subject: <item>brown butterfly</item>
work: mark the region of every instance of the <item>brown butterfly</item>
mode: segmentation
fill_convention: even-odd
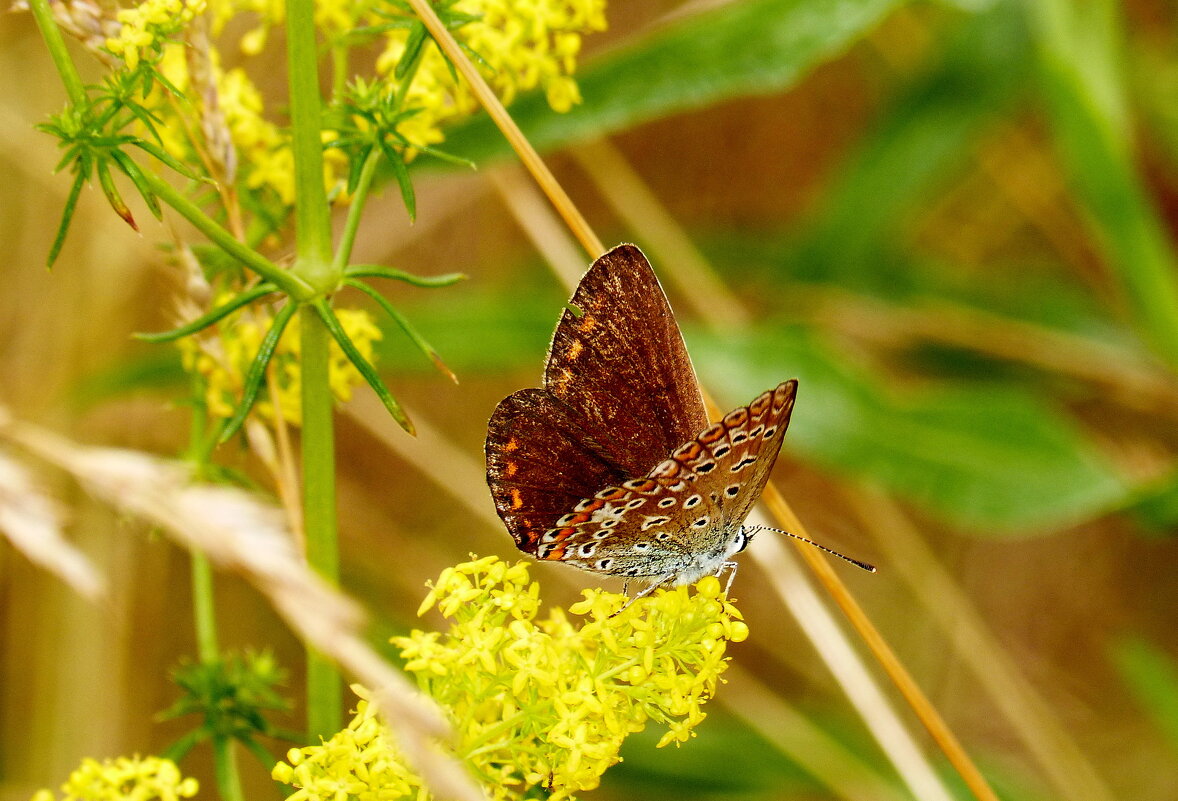
[[[729,559],[745,548],[756,530],[743,523],[762,491],[778,455],[794,404],[798,381],[789,379],[709,425],[700,387],[668,301],[647,259],[635,245],[623,244],[600,256],[586,272],[558,322],[548,356],[542,389],[523,389],[502,400],[490,418],[486,443],[487,480],[498,512],[520,549],[543,560],[560,561],[594,573],[652,582],[648,590],[665,583],[685,584],[735,565]]]

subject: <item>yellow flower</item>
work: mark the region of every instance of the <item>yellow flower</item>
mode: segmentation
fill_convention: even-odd
[[[266,307],[256,306],[230,315],[207,333],[178,341],[185,370],[202,374],[205,381],[205,401],[210,416],[230,418],[241,399],[247,372],[274,318]],[[283,333],[268,370],[271,392],[275,392],[284,420],[295,425],[301,424],[300,318],[296,314]],[[356,309],[335,309],[336,317],[358,350],[369,363],[373,361],[374,343],[382,338],[382,333],[367,311]],[[336,399],[343,403],[351,398],[353,388],[364,379],[333,340],[329,360],[329,384]],[[265,419],[274,420],[275,412],[271,394],[263,391],[253,409]]]
[[[490,556],[446,569],[431,588],[421,611],[436,607],[450,622],[446,632],[416,632],[393,640],[421,687],[448,709],[459,730],[458,752],[494,799],[520,799],[536,786],[547,788],[547,798],[559,801],[597,786],[604,771],[618,760],[623,739],[652,721],[669,726],[659,745],[685,741],[705,715],[701,706],[711,697],[726,666],[725,645],[734,636],[748,634],[736,609],[723,598],[715,578],[701,579],[694,591],[686,587],[657,591],[623,609],[625,597],[592,589],[569,612],[586,618],[575,625],[561,608],[539,618],[538,585],[530,580],[527,563],[508,564]],[[295,750],[273,776],[298,788],[299,801],[331,801],[339,787],[362,801],[376,801],[386,777],[371,774],[370,765],[398,766],[396,777],[417,789],[416,779],[410,780],[386,730],[373,719],[371,704],[363,702],[348,729],[321,745]],[[359,745],[354,732],[371,723],[370,739]],[[298,774],[308,762],[316,765],[315,771]]]
[[[168,39],[178,33],[205,9],[205,0],[145,0],[141,5],[119,10],[116,17],[120,25],[118,36],[106,39],[106,48],[110,53],[121,58],[129,69],[135,69],[141,59],[157,60]]]
[[[62,801],[175,801],[179,798],[192,798],[199,789],[196,779],[183,777],[173,761],[152,756],[141,758],[137,756],[108,759],[101,762],[86,758],[62,786]],[[33,795],[33,801],[55,801],[54,793],[44,788]]]
[[[544,89],[551,108],[564,113],[581,100],[572,77],[584,32],[605,30],[605,0],[460,0],[451,7],[451,12],[472,15],[477,19],[458,28],[454,35],[481,57],[480,70],[503,102],[509,105],[518,94],[539,87]],[[456,78],[436,47],[428,46],[405,99],[405,106],[421,110],[403,122],[398,131],[415,145],[433,145],[443,140],[441,127],[476,111],[480,105],[463,80]],[[404,54],[409,31],[397,28],[388,34],[386,46],[377,63],[377,71],[390,76]]]

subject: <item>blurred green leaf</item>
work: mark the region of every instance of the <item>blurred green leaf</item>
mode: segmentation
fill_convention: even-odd
[[[1174,536],[1178,535],[1178,473],[1145,490],[1129,510],[1140,525],[1149,531],[1156,534]]]
[[[604,776],[603,787],[617,797],[653,799],[727,799],[743,797],[761,797],[771,792],[782,798],[818,792],[821,788],[802,770],[749,728],[729,718],[709,715],[708,721],[696,729],[694,738],[679,746],[658,749],[654,746],[665,730],[653,725],[627,738],[622,750],[623,761],[609,770]]]
[[[1043,92],[1058,147],[1082,202],[1088,210],[1108,259],[1134,309],[1136,321],[1158,353],[1172,365],[1178,366],[1178,260],[1150,194],[1137,172],[1131,121],[1124,95],[1122,61],[1123,46],[1119,5],[1107,0],[1096,0],[1079,7],[1067,0],[1038,0],[1027,4],[1039,52],[1039,69]]]
[[[1128,636],[1113,644],[1111,654],[1115,665],[1123,680],[1144,710],[1166,736],[1171,746],[1178,750],[1178,665],[1172,657],[1160,648],[1142,637]]]
[[[777,330],[742,339],[694,336],[689,343],[697,365],[712,387],[724,387],[729,404],[743,403],[779,381],[795,376],[800,379],[799,400],[785,445],[799,455],[842,474],[875,481],[947,521],[986,536],[1026,535],[1088,519],[1126,503],[1131,490],[1065,417],[1026,392],[1011,387],[985,386],[902,397],[888,389],[886,379],[849,366],[815,337]]]
[[[897,100],[865,140],[848,157],[822,195],[819,212],[802,233],[793,258],[808,271],[805,277],[839,278],[843,284],[892,291],[911,285],[906,259],[895,260],[899,227],[917,211],[921,211],[938,180],[965,158],[979,133],[1024,92],[1024,77],[1031,64],[1030,42],[1021,12],[1008,3],[1000,3],[985,14],[964,17],[948,39],[941,59],[929,70],[929,74]]]
[[[605,135],[653,119],[707,106],[736,97],[782,91],[797,83],[808,69],[839,54],[899,4],[902,0],[829,0],[820,4],[807,0],[743,0],[675,22],[584,67],[576,76],[585,102],[565,114],[553,114],[541,92],[520,97],[512,106],[511,114],[537,149],[545,150],[586,137]],[[479,162],[509,152],[506,144],[489,119],[482,117],[447,132],[447,148]]]

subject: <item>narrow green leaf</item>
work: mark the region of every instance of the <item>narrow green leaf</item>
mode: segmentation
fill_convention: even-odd
[[[195,333],[215,323],[236,310],[264,296],[279,291],[275,285],[268,283],[262,283],[239,294],[229,301],[181,327],[166,332],[152,333],[135,333],[134,338],[153,343],[170,342]]]
[[[376,393],[395,421],[410,435],[415,435],[415,427],[392,394],[384,385],[372,364],[368,362],[355,346],[324,299],[320,298],[311,302],[318,315],[350,361],[357,369]]]
[[[422,46],[426,39],[427,32],[423,23],[415,21],[405,42],[404,50],[395,70],[394,75],[398,80],[403,78],[408,73],[414,62],[420,55]]]
[[[220,436],[219,442],[223,443],[236,434],[243,424],[254,404],[265,375],[266,368],[278,345],[284,330],[298,308],[298,304],[288,301],[276,314],[269,330],[264,338],[245,378],[242,399],[234,415],[226,425]]]
[[[345,270],[345,276],[356,278],[364,277],[377,278],[384,278],[403,281],[414,286],[430,288],[446,287],[467,279],[468,275],[461,273],[451,273],[435,276],[418,276],[398,269],[377,265],[354,265]]]
[[[135,137],[129,144],[141,149],[184,177],[193,180],[201,180],[208,181],[209,179],[199,176],[185,165],[155,144]]]
[[[82,189],[86,181],[85,173],[79,171],[72,185],[64,206],[61,220],[47,258],[47,268],[52,268],[63,246]]]
[[[399,185],[402,197],[411,221],[415,221],[416,211],[416,202],[414,188],[406,166],[401,155],[385,141],[381,140],[381,147]]]
[[[110,173],[108,165],[104,159],[99,158],[96,162],[96,168],[102,190],[113,210],[138,233],[139,228],[130,210],[121,197]]]
[[[351,286],[368,295],[376,301],[384,310],[401,328],[404,332],[433,363],[438,370],[448,377],[457,385],[458,378],[443,361],[437,352],[405,317],[381,294],[361,281],[349,278],[344,281],[346,285]]]
[[[109,151],[110,155],[120,169],[132,182],[138,191],[154,217],[158,220],[162,220],[162,210],[155,194],[146,181],[141,170],[133,160],[119,149],[115,148]]]

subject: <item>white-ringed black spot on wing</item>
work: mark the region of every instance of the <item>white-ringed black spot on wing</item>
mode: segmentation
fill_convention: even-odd
[[[712,455],[718,458],[724,456],[731,451],[731,446],[727,444],[721,444],[712,450]]]
[[[556,525],[561,526],[566,526],[571,525],[575,517],[577,516],[576,513],[570,513],[563,516],[557,520]]]
[[[639,542],[632,545],[632,550],[640,552],[644,552],[649,550],[653,546],[648,542]]]
[[[676,501],[675,497],[666,497],[659,501],[657,505],[661,508],[668,508],[675,505]]]
[[[537,551],[537,556],[541,559],[546,559],[549,553],[553,550],[555,546],[548,545],[540,547]]]
[[[679,493],[684,492],[687,488],[686,482],[681,480],[669,486],[667,489],[672,492]],[[691,475],[690,480],[694,481],[695,477]]]
[[[615,527],[620,524],[622,518],[615,518],[602,521],[599,524],[600,528],[605,529],[610,529]]]
[[[692,527],[699,528],[705,528],[709,523],[710,519],[707,515],[692,522]]]
[[[597,561],[595,565],[596,569],[604,571],[609,569],[610,565],[613,563],[613,559],[605,558]]]
[[[663,525],[670,522],[671,518],[664,516],[647,516],[641,526],[641,531],[646,531],[653,527]]]
[[[749,432],[750,438],[756,438],[762,433],[763,429],[763,425],[759,425]]]
[[[698,465],[694,468],[695,472],[699,474],[707,474],[716,468],[716,462],[706,462]]]
[[[645,484],[645,479],[637,479],[633,480],[628,480],[622,483],[622,487],[628,490],[636,490]]]
[[[608,529],[600,529],[592,534],[592,537],[597,540],[603,540],[611,536],[612,532]]]
[[[640,568],[632,568],[626,571],[625,571],[624,575],[628,576],[633,577],[640,575]]]
[[[671,534],[665,531],[660,531],[655,534],[656,539],[663,542],[671,540],[672,538]]]
[[[775,434],[776,430],[775,425],[770,427],[766,428],[763,434],[763,439],[769,439]]]
[[[628,510],[632,510],[637,508],[643,505],[646,501],[642,498],[635,498],[627,503],[624,507]]]
[[[724,492],[727,497],[734,498],[739,494],[741,485],[739,484],[735,484],[729,486],[725,488]]]
[[[693,508],[701,503],[702,499],[700,495],[696,494],[686,499],[683,504],[685,509],[689,509]]]
[[[549,529],[541,536],[540,543],[552,543],[557,539],[558,531],[555,529]]]
[[[747,433],[743,431],[738,431],[733,434],[730,438],[732,444],[738,444],[744,442],[748,437]]]
[[[710,498],[713,505],[716,505],[719,501],[719,496],[717,492],[713,491],[710,494]]]
[[[587,558],[592,556],[595,552],[597,546],[596,543],[585,543],[580,546],[578,550],[579,555]]]
[[[574,509],[575,512],[583,512],[588,511],[589,507],[594,503],[594,499],[585,499],[578,503]]]
[[[757,456],[753,454],[749,454],[731,467],[731,472],[736,473],[741,471],[741,470],[757,461]]]

